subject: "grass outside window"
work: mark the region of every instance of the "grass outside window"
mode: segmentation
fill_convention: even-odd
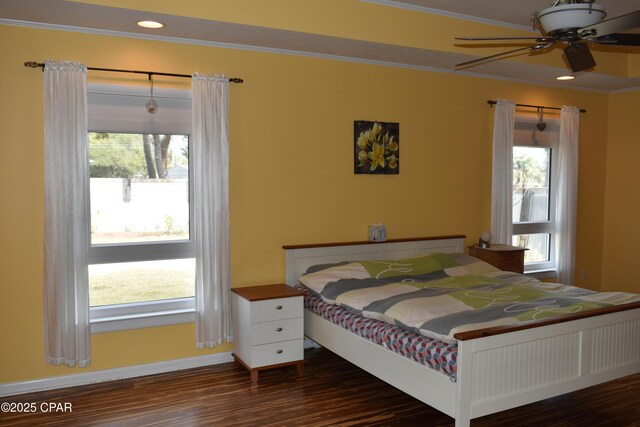
[[[112,305],[180,298],[194,297],[195,291],[195,259],[178,259],[170,260],[89,265],[89,274],[90,305],[93,307],[97,306]]]

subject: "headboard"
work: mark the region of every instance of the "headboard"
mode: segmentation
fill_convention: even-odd
[[[289,245],[283,246],[286,254],[286,284],[290,286],[296,285],[300,276],[304,274],[308,267],[318,264],[375,259],[399,259],[437,252],[444,253],[463,253],[465,235],[428,237],[390,240],[383,242],[373,243],[369,241],[303,245]]]

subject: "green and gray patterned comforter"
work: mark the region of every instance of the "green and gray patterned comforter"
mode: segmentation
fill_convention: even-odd
[[[542,282],[530,277],[514,273],[501,271],[482,261],[463,254],[430,254],[423,256],[400,260],[387,261],[381,260],[352,262],[312,267],[299,281],[320,295],[328,303],[343,306],[364,317],[382,320],[433,338],[455,343],[454,334],[459,332],[561,316],[597,308],[640,301],[640,295],[620,292],[610,292],[600,293],[572,286]]]

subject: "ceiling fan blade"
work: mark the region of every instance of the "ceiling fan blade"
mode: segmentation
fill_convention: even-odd
[[[638,10],[633,12],[613,18],[579,29],[578,31],[579,37],[587,39],[601,37],[610,34],[635,28],[640,26],[640,10]]]
[[[588,46],[586,43],[573,43],[564,48],[565,56],[573,72],[577,72],[586,70],[595,67],[596,64]]]
[[[533,40],[539,43],[547,43],[556,40],[555,38],[547,37],[535,37],[530,37],[455,37],[456,40],[473,41],[484,41],[517,40]]]
[[[455,65],[456,68],[463,68],[472,65],[500,58],[507,55],[518,52],[527,50],[532,51],[540,50],[555,44],[556,40],[552,40],[554,41],[546,44],[538,44],[531,46],[524,47],[484,57],[468,61],[463,62]]]
[[[588,40],[599,44],[613,45],[624,46],[640,46],[640,34],[630,33],[614,33],[592,39]]]

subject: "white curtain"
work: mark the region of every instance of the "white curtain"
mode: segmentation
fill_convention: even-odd
[[[492,188],[491,221],[492,243],[512,244],[512,198],[513,140],[515,124],[515,104],[507,100],[497,100],[494,116],[493,143],[492,168]]]
[[[571,106],[562,106],[560,116],[560,130],[558,154],[557,158],[558,164],[558,181],[556,215],[556,259],[558,283],[573,285],[575,262],[575,243],[577,204],[578,169],[579,109]]]
[[[89,210],[89,198],[87,110],[86,67],[80,63],[47,61],[45,65],[44,75],[45,125],[44,130],[45,178],[44,303],[45,351],[46,360],[48,364],[84,367],[90,365],[90,328],[87,253],[89,242],[88,214]]]
[[[228,79],[220,76],[208,76],[195,73],[192,77],[193,151],[193,161],[195,189],[194,205],[196,252],[196,348],[210,348],[233,340],[231,318],[230,289],[228,185],[229,155],[228,130]]]

